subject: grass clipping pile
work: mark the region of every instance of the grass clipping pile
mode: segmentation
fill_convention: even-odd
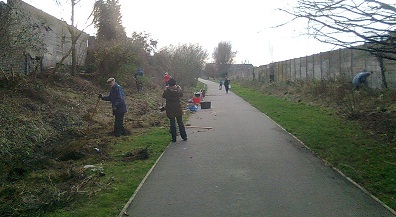
[[[82,78],[59,74],[49,76],[20,78],[16,81],[1,81],[0,92],[1,103],[0,108],[0,178],[1,182],[0,191],[0,216],[19,216],[30,212],[35,213],[66,205],[72,201],[78,193],[91,194],[101,190],[101,186],[93,183],[103,175],[100,168],[83,167],[86,162],[110,160],[106,150],[118,140],[111,135],[113,128],[114,118],[111,112],[110,102],[98,101],[98,93],[108,94],[109,89],[99,87],[88,80]],[[134,89],[125,89],[128,112],[125,117],[125,126],[129,133],[133,129],[164,125],[164,114],[159,113],[160,89],[137,94]],[[147,158],[149,153],[143,151],[144,157],[136,156],[139,150],[131,150],[135,155],[128,153],[122,160],[135,160]]]

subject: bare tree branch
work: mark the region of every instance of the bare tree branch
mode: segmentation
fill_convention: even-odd
[[[298,19],[303,19],[307,20],[307,35],[311,36],[321,42],[330,44],[342,47],[367,51],[377,56],[389,59],[396,60],[396,45],[395,36],[396,16],[396,4],[389,4],[379,0],[340,0],[336,1],[332,0],[299,0],[296,6],[291,9],[278,9],[293,17],[290,21],[280,25],[278,27],[291,23]]]

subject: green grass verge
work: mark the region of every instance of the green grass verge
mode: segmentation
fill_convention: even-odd
[[[390,207],[396,210],[396,146],[386,145],[380,143],[371,138],[368,132],[366,132],[356,123],[339,118],[330,110],[318,107],[295,102],[273,96],[266,95],[260,92],[245,88],[233,83],[232,91],[243,98],[259,110],[264,113],[288,131],[297,137],[314,152],[321,158],[330,163],[369,191]]]
[[[170,141],[170,136],[167,128],[153,128],[140,132],[134,132],[133,136],[127,138],[119,143],[112,145],[109,155],[110,160],[102,162],[103,171],[105,175],[96,185],[101,185],[102,190],[92,195],[79,197],[75,203],[68,207],[56,210],[54,213],[48,213],[44,216],[62,217],[110,216],[117,216],[121,211],[132,195],[142,180],[161,154],[163,153]],[[122,160],[124,154],[136,148],[144,148],[148,146],[149,153],[149,159],[145,160],[139,160],[127,162]]]
[[[201,90],[205,90],[206,92],[207,89],[206,84],[203,83],[199,81],[198,80],[197,85],[193,90],[193,92],[199,92]]]

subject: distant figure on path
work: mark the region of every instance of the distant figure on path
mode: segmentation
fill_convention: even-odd
[[[182,106],[181,103],[181,98],[183,95],[182,90],[180,86],[176,85],[176,80],[172,78],[170,78],[168,82],[168,86],[165,89],[162,96],[166,101],[166,114],[170,121],[170,129],[172,137],[172,142],[176,142],[176,134],[177,136],[176,127],[176,121],[177,121],[180,133],[181,138],[182,137],[183,141],[187,141],[187,136],[183,122],[182,118],[183,112]]]
[[[219,90],[223,90],[222,89],[223,82],[222,79],[220,79],[219,86]]]
[[[224,83],[224,85],[227,95],[228,93],[230,82],[230,80],[226,77]]]
[[[366,87],[368,86],[367,82],[367,78],[374,72],[372,71],[370,72],[360,72],[354,77],[352,81],[352,85],[357,89],[361,88],[362,86],[366,86]]]

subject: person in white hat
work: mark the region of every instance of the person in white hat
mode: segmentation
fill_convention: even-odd
[[[118,137],[122,135],[126,135],[126,131],[123,125],[123,122],[124,116],[127,111],[126,105],[125,102],[125,96],[124,92],[122,88],[119,84],[117,84],[114,78],[108,78],[107,82],[111,88],[110,93],[108,96],[104,96],[101,94],[97,97],[105,101],[110,101],[112,105],[112,110],[115,117],[114,128],[114,136]]]
[[[168,82],[171,77],[168,73],[169,72],[165,72],[164,77],[165,85],[168,86]]]

